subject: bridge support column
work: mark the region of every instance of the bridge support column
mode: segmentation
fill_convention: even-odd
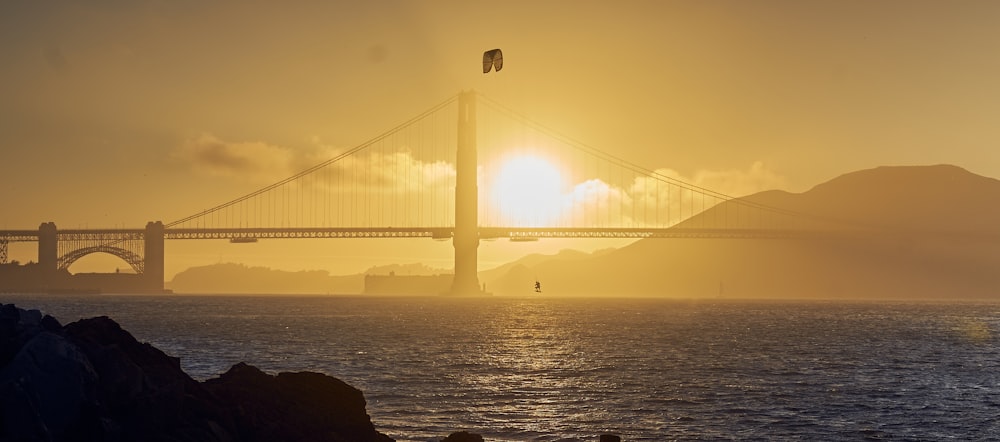
[[[38,258],[39,265],[46,277],[50,277],[55,274],[58,268],[58,235],[57,228],[54,222],[46,222],[39,225]]]
[[[478,248],[479,242],[478,219],[477,155],[476,136],[476,98],[474,90],[460,93],[458,100],[458,124],[456,166],[455,211],[455,227],[453,241],[454,251],[454,275],[451,293],[457,295],[479,294],[481,291],[478,280]]]
[[[156,291],[162,291],[164,282],[164,224],[160,221],[147,223],[144,234],[144,246],[143,285],[147,290]]]

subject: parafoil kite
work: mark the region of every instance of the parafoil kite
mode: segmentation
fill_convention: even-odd
[[[503,57],[500,49],[492,49],[483,53],[483,73],[489,73],[492,67],[498,72],[503,68]]]

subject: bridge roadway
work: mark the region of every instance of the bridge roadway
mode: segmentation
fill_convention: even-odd
[[[439,227],[261,228],[167,228],[160,222],[149,222],[145,229],[57,229],[54,223],[43,223],[38,230],[0,230],[0,264],[7,264],[8,246],[11,242],[38,242],[38,266],[32,269],[3,267],[11,274],[23,276],[40,272],[44,277],[42,286],[28,278],[5,277],[3,282],[15,285],[14,290],[78,290],[82,289],[124,293],[163,292],[165,252],[164,240],[228,240],[235,243],[256,241],[260,239],[383,238],[427,238],[457,242],[459,229],[451,226]],[[910,241],[917,236],[935,236],[939,238],[1000,242],[1000,234],[993,235],[971,232],[923,232],[872,230],[868,229],[838,230],[703,228],[613,228],[535,227],[474,227],[464,241],[471,242],[474,252],[480,241],[505,238],[515,241],[534,241],[544,238],[609,238],[628,239],[661,238],[769,239],[856,240],[869,241],[877,238]],[[109,253],[123,259],[135,270],[134,274],[93,274],[71,275],[66,271],[78,258],[97,252]],[[454,293],[478,293],[478,279],[473,279],[475,287],[463,289],[453,282]]]
[[[540,227],[479,227],[479,237],[483,240],[507,238],[517,241],[527,241],[546,238],[610,238],[631,239],[654,238],[810,238],[843,236],[845,232],[838,232],[813,230],[774,229],[692,228],[608,228]],[[347,227],[339,228],[306,227],[298,228],[164,228],[164,239],[179,240],[238,239],[297,239],[342,238],[419,238],[452,239],[455,227]],[[59,229],[58,236],[59,241],[107,241],[142,240],[146,229]],[[39,241],[39,230],[0,230],[0,241],[14,242]]]

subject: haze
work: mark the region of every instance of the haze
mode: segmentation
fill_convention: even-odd
[[[984,176],[1000,177],[1000,157],[991,152],[1000,139],[995,117],[1000,109],[1000,3],[985,1],[934,2],[664,1],[636,2],[325,2],[147,1],[13,1],[0,3],[0,159],[2,167],[0,227],[33,228],[49,220],[62,227],[140,227],[150,220],[174,220],[248,192],[357,145],[463,89],[474,89],[578,140],[650,168],[665,169],[693,183],[737,196],[769,189],[803,191],[843,173],[885,165],[954,164]],[[191,265],[230,261],[288,269],[320,269],[349,274],[377,264],[421,261],[437,267],[451,268],[452,244],[422,240],[360,241],[263,242],[251,246],[168,242],[167,277]],[[485,243],[479,248],[482,268],[528,253],[621,246],[621,241],[550,241],[533,244]],[[504,71],[484,77],[478,62],[483,50],[496,47],[504,49]],[[87,257],[73,271],[108,270],[108,261]],[[12,259],[34,260],[34,244],[12,246]]]

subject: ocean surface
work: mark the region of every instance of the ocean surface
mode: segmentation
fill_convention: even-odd
[[[333,375],[363,390],[376,428],[400,441],[435,441],[455,431],[469,430],[500,441],[595,441],[601,433],[616,433],[628,441],[703,440],[1000,440],[1000,304],[878,303],[566,298],[312,297],[133,295],[0,295],[0,302],[40,309],[65,324],[84,317],[109,315],[139,339],[181,358],[182,367],[197,380],[214,377],[242,360],[269,372],[310,370]]]

